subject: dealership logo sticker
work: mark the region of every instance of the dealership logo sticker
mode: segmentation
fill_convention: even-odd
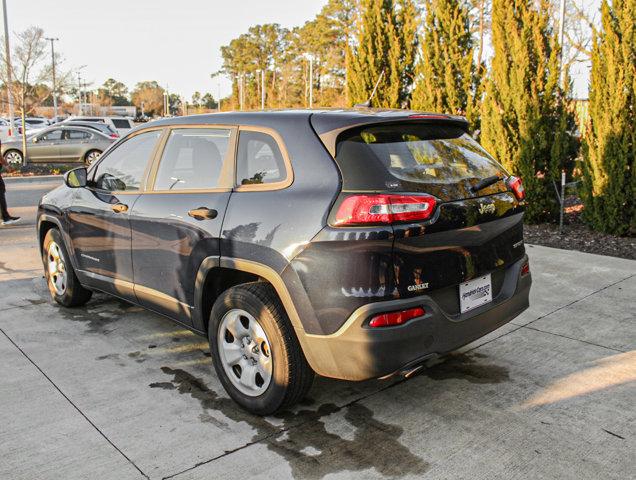
[[[407,290],[411,292],[423,290],[428,289],[429,285],[429,283],[427,282],[425,283],[418,284],[414,285],[411,285],[407,287]]]

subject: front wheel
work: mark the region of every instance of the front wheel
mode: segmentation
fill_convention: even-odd
[[[286,314],[272,286],[263,282],[256,282],[231,288],[222,293],[215,303],[211,312],[208,333],[214,367],[221,382],[228,393],[237,403],[250,412],[260,415],[268,415],[294,404],[305,396],[312,384],[314,374],[307,362]]]
[[[52,297],[58,304],[68,307],[82,306],[89,301],[92,295],[91,291],[84,288],[80,283],[71,264],[60,233],[57,229],[53,228],[47,232],[43,243],[42,256],[47,284]]]
[[[86,165],[90,165],[95,161],[101,156],[102,152],[98,150],[92,150],[88,152],[87,152],[84,159],[86,164]]]
[[[23,156],[21,152],[17,150],[10,150],[6,152],[5,151],[4,158],[5,160],[9,165],[14,166],[19,166],[23,164]]]

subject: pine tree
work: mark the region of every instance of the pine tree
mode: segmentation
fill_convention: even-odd
[[[355,46],[349,46],[347,50],[347,91],[350,104],[362,103],[368,100],[380,75],[384,72],[372,103],[373,107],[399,108],[407,101],[412,79],[412,72],[416,47],[417,10],[412,0],[361,0],[360,15]]]
[[[478,108],[476,104],[478,99],[478,85],[477,70],[474,59],[474,44],[471,30],[469,5],[463,0],[425,0],[424,9],[426,14],[420,50],[421,54],[417,67],[417,81],[412,95],[411,108],[445,113],[466,115],[473,128],[477,128]]]
[[[541,0],[537,3],[533,0],[493,0],[492,15],[492,41],[494,53],[481,111],[481,141],[484,147],[500,161],[510,173],[522,176],[527,194],[526,220],[530,223],[554,218],[558,212],[558,205],[551,182],[559,177],[559,172],[566,160],[569,140],[565,130],[570,122],[565,108],[563,92],[559,86],[559,46],[549,22],[549,0]]]
[[[605,0],[602,4],[602,29],[593,39],[591,82],[589,98],[590,125],[586,137],[584,171],[584,217],[595,229],[616,234],[636,234],[636,0],[614,0],[611,5]]]

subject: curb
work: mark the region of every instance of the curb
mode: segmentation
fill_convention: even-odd
[[[18,176],[8,177],[4,176],[2,177],[6,185],[14,183],[16,184],[25,183],[52,183],[56,180],[62,181],[63,175],[35,175],[33,176]]]

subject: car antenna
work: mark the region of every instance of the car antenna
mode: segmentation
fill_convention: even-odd
[[[369,98],[366,102],[355,104],[355,107],[366,108],[370,108],[372,99],[373,99],[375,95],[380,82],[382,79],[384,74],[384,70],[382,70],[376,82],[372,92]]]

